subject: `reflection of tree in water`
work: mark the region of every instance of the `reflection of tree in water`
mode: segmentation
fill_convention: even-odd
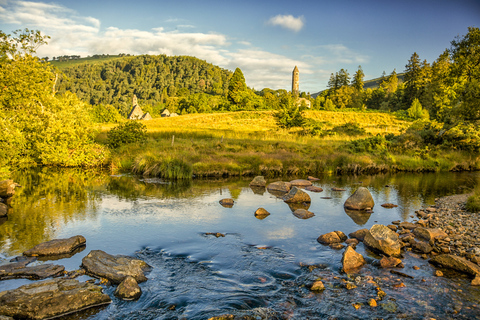
[[[40,243],[54,238],[56,229],[71,220],[82,220],[89,214],[95,214],[97,205],[101,198],[94,192],[94,188],[105,184],[108,176],[100,172],[78,169],[66,169],[60,170],[45,168],[14,172],[13,179],[23,187],[17,189],[12,203],[13,213],[8,215],[8,220],[0,226],[0,247],[2,251],[12,255],[18,254]]]

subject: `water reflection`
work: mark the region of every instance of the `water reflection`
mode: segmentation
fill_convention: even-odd
[[[18,173],[13,179],[23,186],[14,197],[13,210],[6,219],[0,220],[0,249],[5,258],[19,254],[37,244],[51,239],[81,234],[87,238],[87,248],[68,259],[62,258],[60,264],[70,263],[70,269],[78,268],[82,257],[92,250],[100,249],[112,254],[139,255],[155,267],[148,281],[143,284],[144,294],[136,304],[117,302],[98,313],[89,315],[89,319],[123,318],[162,319],[183,318],[204,319],[214,315],[220,308],[225,314],[233,309],[266,307],[291,313],[294,318],[318,317],[319,314],[349,318],[384,318],[395,317],[396,313],[379,308],[373,311],[367,308],[356,311],[351,306],[352,302],[367,300],[368,289],[361,288],[346,296],[341,281],[354,281],[338,273],[342,251],[335,251],[316,242],[316,238],[321,234],[338,229],[347,234],[361,228],[368,228],[375,223],[388,224],[394,220],[405,220],[418,209],[427,204],[433,204],[435,198],[472,188],[479,177],[476,173],[378,175],[370,176],[321,177],[313,184],[324,189],[322,193],[308,192],[312,200],[309,204],[289,205],[277,197],[283,195],[250,188],[248,179],[199,180],[176,182],[129,176],[113,176],[95,171],[41,169]],[[376,203],[374,213],[345,210],[343,206],[345,200],[361,185],[369,189]],[[391,288],[389,294],[396,299],[396,305],[407,310],[412,296],[421,292],[423,283],[412,281],[407,283],[408,297],[403,296],[399,290]],[[306,288],[313,277],[332,277],[332,287],[323,294],[315,295]],[[437,315],[443,314],[442,303],[435,300],[438,296],[433,295],[427,306],[415,305],[420,311],[412,318],[423,318],[424,312],[433,305]],[[298,267],[301,261],[323,266],[322,271],[328,275],[310,273]],[[300,219],[291,213],[300,208],[316,213],[308,219]],[[236,199],[233,208],[224,208],[218,202],[225,198]],[[270,214],[266,220],[255,216],[254,212],[259,208],[265,208]],[[369,266],[362,271],[364,275],[377,275],[379,271]],[[427,262],[420,259],[425,277],[431,273]],[[379,205],[387,202],[398,204],[398,208],[386,209]],[[204,236],[208,233],[223,233],[225,237]],[[331,191],[332,186],[347,190],[340,192]],[[413,268],[406,259],[406,268]]]

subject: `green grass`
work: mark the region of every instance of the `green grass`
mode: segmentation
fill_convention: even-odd
[[[244,176],[263,175],[269,177],[288,175],[304,176],[317,174],[350,173],[373,173],[389,171],[450,171],[458,165],[479,168],[477,157],[471,157],[457,151],[446,151],[439,154],[428,154],[420,157],[414,149],[398,155],[384,149],[367,152],[354,152],[348,146],[350,141],[390,133],[397,134],[409,126],[409,122],[399,120],[387,113],[307,111],[305,117],[321,123],[326,130],[352,122],[365,130],[365,135],[352,137],[341,133],[323,136],[300,135],[302,128],[282,129],[277,126],[273,112],[265,111],[253,112],[230,112],[211,114],[192,114],[169,118],[159,118],[143,122],[147,128],[147,139],[141,143],[131,144],[112,150],[110,164],[112,172],[125,171],[174,179],[181,179],[193,176]],[[113,124],[99,126],[98,142],[105,142],[107,131],[116,125]]]
[[[61,70],[65,69],[65,68],[80,64],[88,63],[89,64],[99,64],[103,63],[107,61],[120,59],[124,58],[117,55],[112,55],[108,56],[95,58],[90,57],[80,58],[76,60],[60,61],[57,60],[53,61],[49,61],[49,63]]]

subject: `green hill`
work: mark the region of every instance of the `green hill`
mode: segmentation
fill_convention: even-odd
[[[232,74],[229,70],[218,67],[197,58],[188,56],[142,55],[140,56],[107,56],[99,58],[86,58],[62,62],[56,61],[51,63],[59,68],[63,73],[57,86],[57,91],[61,93],[67,91],[75,93],[80,99],[93,105],[104,104],[112,105],[124,115],[130,112],[133,94],[137,96],[140,105],[147,106],[159,113],[169,104],[169,99],[175,99],[198,93],[202,93],[217,96],[224,95],[228,89],[228,81]]]

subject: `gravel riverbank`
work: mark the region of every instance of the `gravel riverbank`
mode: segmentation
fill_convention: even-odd
[[[462,194],[443,197],[435,200],[435,205],[425,209],[416,211],[416,214],[419,219],[417,223],[422,224],[430,228],[438,228],[447,233],[448,237],[434,242],[433,247],[434,252],[441,253],[449,253],[463,257],[475,263],[480,264],[480,235],[477,230],[480,230],[480,213],[472,213],[465,210],[465,204],[468,198],[472,194]]]

